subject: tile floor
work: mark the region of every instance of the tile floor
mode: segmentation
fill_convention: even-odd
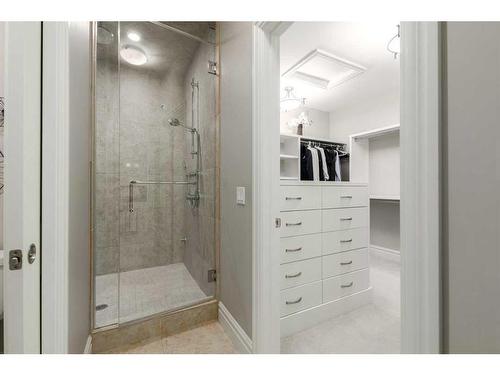
[[[113,324],[126,322],[191,304],[208,298],[199,287],[183,263],[177,263],[169,265],[98,276],[96,278],[96,306],[107,304],[107,308],[96,312],[96,327],[102,327]]]
[[[371,253],[371,260],[370,275],[373,288],[373,300],[371,304],[364,306],[349,313],[331,319],[311,328],[282,339],[281,348],[281,353],[298,354],[314,353],[318,354],[377,353],[400,353],[400,263]]]
[[[120,348],[107,354],[234,354],[237,353],[229,338],[225,333],[222,327],[218,322],[214,321],[188,331],[134,346],[125,348]]]

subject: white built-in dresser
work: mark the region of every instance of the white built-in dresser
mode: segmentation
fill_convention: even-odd
[[[371,297],[371,290],[369,276],[369,200],[367,184],[344,182],[317,182],[288,178],[281,179],[280,196],[281,225],[280,234],[280,291],[281,336],[284,337],[312,326],[337,315],[350,311],[369,302]]]

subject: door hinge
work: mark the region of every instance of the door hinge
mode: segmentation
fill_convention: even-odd
[[[217,62],[209,60],[208,63],[208,73],[210,74],[217,75]]]
[[[209,270],[208,271],[208,282],[215,282],[217,279],[217,273],[215,269],[211,269]]]

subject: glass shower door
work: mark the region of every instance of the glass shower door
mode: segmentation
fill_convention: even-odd
[[[101,42],[112,41],[102,47],[97,40],[96,93],[96,207],[95,266],[96,282],[95,295],[97,308],[107,299],[111,302],[107,308],[96,312],[96,326],[125,322],[199,303],[215,296],[215,282],[209,282],[208,275],[215,267],[215,228],[216,94],[216,76],[208,72],[209,61],[215,58],[215,31],[213,25],[206,22],[176,23],[121,22],[98,24],[110,33],[101,31]],[[116,311],[108,307],[117,301]]]

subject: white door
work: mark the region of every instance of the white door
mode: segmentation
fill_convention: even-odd
[[[5,147],[4,244],[4,337],[6,353],[40,353],[40,194],[41,140],[41,22],[8,22],[6,26],[5,53],[6,58],[5,65]],[[10,259],[9,254],[10,250],[20,250],[22,255],[21,268],[14,270],[9,269],[15,262]],[[36,249],[36,258],[30,260],[29,251],[33,243]]]

